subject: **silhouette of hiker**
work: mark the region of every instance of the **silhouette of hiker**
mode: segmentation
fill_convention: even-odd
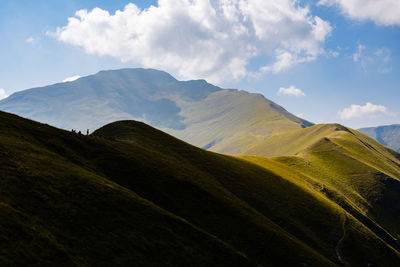
[[[78,133],[78,134],[82,134],[80,130]]]
[[[89,135],[89,129],[87,129],[87,135]]]

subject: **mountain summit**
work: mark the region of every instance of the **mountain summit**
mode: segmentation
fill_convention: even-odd
[[[105,124],[118,120],[134,119],[145,122],[199,147],[219,152],[236,154],[246,153],[247,149],[265,141],[269,137],[288,130],[306,127],[312,124],[289,113],[285,109],[260,95],[237,90],[223,89],[208,83],[204,80],[178,81],[168,73],[152,69],[144,69],[139,68],[103,71],[71,82],[59,83],[43,87],[30,89],[15,93],[6,99],[0,101],[0,110],[10,112],[25,117],[66,129],[94,130]]]

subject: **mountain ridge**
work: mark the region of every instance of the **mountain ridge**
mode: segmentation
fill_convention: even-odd
[[[382,144],[387,146],[397,151],[398,152],[400,152],[400,124],[393,124],[391,125],[386,125],[374,127],[370,127],[358,129],[361,132],[373,138]]]
[[[268,137],[287,130],[309,126],[313,124],[288,112],[282,107],[260,95],[232,89],[224,89],[210,84],[203,80],[179,81],[166,72],[150,69],[121,69],[117,70],[100,71],[96,74],[80,78],[75,81],[56,84],[44,87],[28,89],[14,94],[0,102],[0,110],[9,112],[65,129],[93,130],[113,121],[128,119],[140,120],[169,133],[192,144],[217,152],[236,154],[245,153],[247,145],[261,143]]]

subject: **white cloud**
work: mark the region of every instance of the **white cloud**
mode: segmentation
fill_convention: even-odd
[[[306,94],[301,90],[292,85],[288,88],[280,87],[280,88],[277,93],[277,95],[282,96],[282,95],[295,96],[297,97],[302,96],[306,96]]]
[[[320,5],[325,5],[329,6],[336,5],[340,8],[341,12],[353,19],[360,20],[372,20],[375,24],[384,26],[395,25],[400,26],[400,0],[321,0],[317,3]]]
[[[0,100],[5,98],[8,97],[8,94],[6,94],[5,90],[1,88],[0,89]]]
[[[382,48],[378,50],[375,53],[375,55],[382,58],[382,61],[386,63],[390,61],[391,57],[391,53],[390,49],[386,48]]]
[[[328,50],[326,54],[328,58],[335,58],[339,56],[340,54],[340,52],[338,51],[332,50]]]
[[[27,43],[32,43],[36,40],[32,37],[30,37],[25,40]]]
[[[381,105],[375,105],[369,102],[367,102],[364,106],[353,104],[339,112],[338,113],[341,119],[346,120],[363,117],[372,118],[377,117],[383,115],[393,115],[393,113],[388,111],[388,110],[385,106]]]
[[[377,64],[377,71],[381,73],[387,73],[391,71],[392,69],[390,62],[391,60],[391,50],[385,47],[378,50],[374,53],[375,60]]]
[[[76,80],[82,77],[78,75],[70,77],[68,77],[61,82],[71,82]]]
[[[304,119],[305,115],[304,117],[304,114],[300,113],[301,114],[297,114],[296,116],[302,119]]]
[[[356,54],[355,52],[353,55],[353,61],[355,62],[359,62],[362,56],[362,53],[364,49],[365,51],[365,46],[360,44],[359,44],[357,48]]]
[[[360,64],[365,73],[369,70],[376,71],[380,73],[387,73],[391,71],[390,60],[391,62],[391,50],[385,47],[379,49],[375,51],[371,50],[367,51],[366,45],[359,44],[356,51],[353,55],[353,62]]]
[[[323,45],[332,30],[330,23],[312,15],[307,7],[301,7],[297,0],[217,0],[213,1],[199,0],[159,0],[158,5],[141,10],[134,4],[128,4],[123,11],[119,10],[112,14],[99,8],[77,11],[74,17],[69,18],[66,26],[57,29],[54,35],[61,41],[84,48],[89,54],[109,55],[125,61],[132,61],[145,67],[158,68],[168,71],[182,78],[205,78],[213,82],[242,78],[249,74],[248,65],[250,59],[259,56],[271,59],[273,63],[266,64],[259,71],[280,72],[300,63],[314,60],[324,52]]]

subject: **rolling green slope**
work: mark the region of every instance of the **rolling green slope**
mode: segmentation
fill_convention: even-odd
[[[313,125],[308,122],[293,115],[278,105],[258,94],[253,94],[243,91],[222,89],[203,80],[179,81],[165,72],[152,69],[143,69],[139,68],[102,71],[96,74],[84,77],[72,82],[60,83],[43,87],[29,89],[15,93],[9,97],[0,101],[0,110],[16,114],[31,119],[69,130],[76,129],[86,133],[87,128],[92,131],[106,124],[119,120],[133,119],[141,121],[158,128],[196,146],[206,148],[216,152],[235,154],[247,153],[247,147],[262,143],[270,136],[290,130]]]
[[[347,261],[356,264],[383,263],[387,260],[391,261],[392,256],[383,257],[390,254],[399,255],[393,249],[382,244],[382,238],[378,236],[373,227],[369,228],[341,206],[339,201],[332,200],[322,192],[309,187],[300,174],[296,179],[289,179],[283,166],[277,171],[273,168],[257,169],[240,161],[231,162],[233,158],[199,150],[191,151],[183,148],[179,140],[178,144],[164,134],[155,137],[158,146],[161,139],[164,144],[164,138],[168,138],[169,150],[168,155],[176,154],[182,157],[181,162],[189,161],[199,169],[212,173],[219,183],[240,199],[257,211],[277,224],[285,230],[333,261],[340,262],[337,253],[341,255],[343,261]],[[143,136],[142,125],[129,122],[118,122],[99,129],[95,134],[106,138],[121,140],[137,145],[142,141],[137,136]],[[345,233],[353,237],[342,241],[337,252],[338,243]],[[182,163],[178,165],[169,162],[170,169],[179,170]],[[342,247],[349,247],[345,256],[341,254]],[[395,242],[392,238],[384,236],[385,240],[391,243]],[[214,157],[199,157],[200,152]],[[165,199],[153,200],[157,203],[165,203]],[[208,229],[214,225],[204,226],[202,221],[197,222]],[[243,249],[248,255],[253,254],[255,247],[250,252]],[[207,183],[202,179],[199,183],[204,187]],[[379,252],[368,250],[374,246]],[[254,235],[247,232],[244,238]],[[241,224],[240,229],[249,228]],[[179,214],[184,211],[173,210]],[[185,218],[190,214],[186,212]],[[191,176],[196,176],[194,171]],[[146,144],[152,143],[146,140]],[[236,246],[242,246],[238,242]],[[257,243],[254,239],[252,242]]]
[[[335,124],[317,125],[305,129],[288,132],[270,139],[257,152],[262,155],[275,158],[269,159],[258,156],[243,156],[242,158],[271,170],[275,169],[277,173],[291,180],[299,180],[314,191],[321,193],[342,207],[393,247],[398,247],[400,234],[400,205],[400,154],[382,145],[363,134],[354,130]],[[344,238],[342,246],[345,246],[346,238]]]
[[[309,175],[297,170],[293,172],[282,163],[267,159],[271,166],[237,158],[204,151],[139,122],[121,121],[104,126],[90,136],[79,135],[0,112],[1,181],[0,186],[0,261],[5,264],[72,265],[137,265],[141,266],[156,265],[186,266],[190,265],[229,266],[258,264],[265,266],[331,266],[344,264],[361,265],[395,266],[400,263],[399,253],[393,240],[368,224],[340,202],[340,198],[333,198],[322,190],[316,190],[308,180]]]
[[[203,101],[195,102],[182,102],[180,105],[182,109],[180,114],[186,118],[183,122],[188,126],[183,130],[177,130],[161,128],[163,130],[179,138],[195,145],[215,152],[233,154],[247,154],[249,147],[258,146],[270,137],[283,132],[304,127],[311,126],[312,124],[296,117],[278,105],[270,101],[261,95],[235,90],[220,90],[209,95]]]
[[[226,264],[248,266],[253,264],[242,254],[214,236],[144,199],[131,190],[122,187],[91,169],[88,161],[83,163],[65,158],[62,154],[82,148],[86,157],[95,152],[91,147],[97,147],[96,153],[108,148],[102,142],[75,135],[44,125],[25,120],[5,113],[0,113],[0,128],[0,266],[147,266],[151,265],[180,266],[196,265],[200,262],[206,265],[222,265]]]
[[[141,123],[133,122],[112,124],[106,128],[106,132],[116,126],[117,132],[127,127],[130,142],[108,140],[98,136],[104,134],[104,128],[93,136],[78,135],[0,112],[1,179],[0,210],[0,259],[1,265],[53,265],[128,266],[168,265],[175,266],[202,265],[215,266],[226,265],[279,264],[297,265],[303,262],[318,265],[334,265],[331,261],[280,227],[233,193],[216,179],[230,176],[245,179],[240,166],[249,166],[245,162],[200,150]],[[221,175],[219,163],[238,169],[232,174]],[[253,166],[260,174],[270,176],[263,169]],[[114,135],[106,135],[107,139],[117,139]]]

